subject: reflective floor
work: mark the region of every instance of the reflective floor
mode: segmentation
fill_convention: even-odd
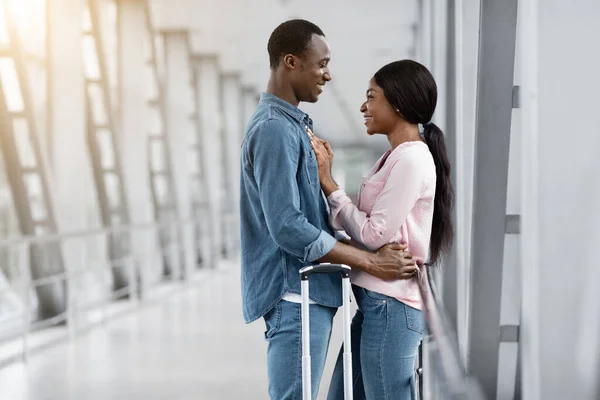
[[[27,364],[19,363],[0,369],[0,400],[96,400],[167,399],[177,400],[198,399],[267,399],[266,344],[263,338],[264,323],[260,320],[248,326],[242,320],[238,264],[224,265],[221,271],[205,276],[191,287],[162,300],[100,326],[68,343],[63,343],[31,355]],[[331,344],[330,353],[321,387],[319,399],[325,399],[334,361],[341,342],[341,312],[337,314]]]
[[[231,264],[222,271],[206,277],[191,288],[172,295],[161,302],[143,307],[139,312],[128,314],[71,341],[40,352],[31,356],[27,364],[14,364],[0,370],[0,400],[44,399],[71,400],[169,399],[267,399],[266,359],[266,343],[263,338],[264,325],[261,321],[248,325],[244,324],[241,314],[239,283],[239,267]]]

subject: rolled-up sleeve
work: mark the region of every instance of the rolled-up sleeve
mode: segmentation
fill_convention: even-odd
[[[336,239],[324,231],[321,231],[318,238],[307,247],[307,253],[304,261],[312,262],[321,258],[331,251],[335,245],[337,241]]]
[[[300,208],[300,198],[298,184],[296,178],[299,166],[300,148],[299,138],[294,134],[293,130],[282,121],[272,119],[264,122],[257,127],[248,138],[248,156],[252,165],[263,212],[269,232],[274,242],[285,251],[303,262],[312,262],[322,257],[331,251],[336,243],[336,239],[324,231],[316,227],[309,222]]]

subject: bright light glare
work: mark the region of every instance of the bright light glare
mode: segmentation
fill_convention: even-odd
[[[6,45],[9,41],[9,17],[17,31],[26,51],[32,52],[41,56],[44,54],[45,38],[46,0],[0,0],[0,45]]]
[[[7,29],[5,21],[5,17],[4,8],[6,6],[3,1],[5,0],[0,0],[0,45],[6,45],[8,42],[8,38]]]

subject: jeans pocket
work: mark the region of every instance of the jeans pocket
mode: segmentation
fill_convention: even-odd
[[[363,291],[366,297],[372,300],[379,302],[384,302],[389,298],[386,295],[376,292],[363,288]]]
[[[423,334],[425,325],[423,311],[419,310],[404,304],[406,319],[407,328],[418,333]]]
[[[267,312],[264,317],[266,328],[264,335],[266,340],[270,339],[278,332],[280,328],[281,316],[281,302],[278,302],[271,310]]]

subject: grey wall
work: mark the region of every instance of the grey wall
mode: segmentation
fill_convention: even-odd
[[[587,281],[597,267],[595,241],[600,238],[598,227],[598,206],[600,202],[599,178],[593,173],[599,171],[595,162],[600,148],[600,119],[598,95],[600,91],[600,54],[596,43],[600,35],[600,2],[592,0],[577,0],[566,3],[560,0],[547,0],[539,3],[539,166],[540,170],[539,203],[542,228],[539,236],[541,284],[540,298],[542,395],[542,399],[588,398],[592,396],[588,386],[595,377],[590,376],[590,371],[582,371],[577,364],[578,334],[589,326],[581,324],[581,320],[598,318],[598,302],[595,307],[596,315],[582,315],[582,305]],[[568,382],[580,382],[577,388]],[[592,346],[588,357],[593,357]]]

